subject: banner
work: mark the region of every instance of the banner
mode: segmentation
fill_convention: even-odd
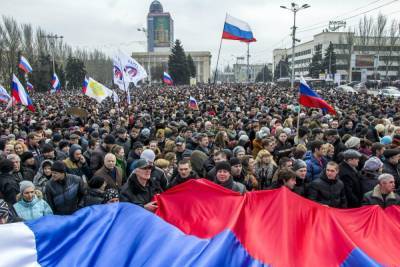
[[[145,69],[134,59],[120,51],[114,56],[113,63],[114,61],[114,83],[118,85],[121,90],[128,90],[128,86],[130,82],[134,83],[136,87],[138,82],[146,78],[147,78],[147,73]],[[125,82],[125,87],[123,86]],[[121,87],[122,84],[122,89]]]
[[[88,83],[85,94],[86,95],[90,97],[95,99],[98,103],[100,103],[106,98],[113,95],[113,91],[108,88],[100,83],[89,77]]]

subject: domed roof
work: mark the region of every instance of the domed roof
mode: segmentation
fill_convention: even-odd
[[[152,2],[150,6],[150,13],[163,13],[163,8],[160,2],[156,0]]]

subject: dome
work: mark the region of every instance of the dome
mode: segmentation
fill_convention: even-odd
[[[150,6],[150,13],[163,13],[163,8],[160,2],[156,0],[152,2]]]

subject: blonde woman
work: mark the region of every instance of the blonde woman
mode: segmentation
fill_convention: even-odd
[[[271,185],[273,176],[278,167],[274,160],[273,161],[273,157],[270,152],[265,149],[263,149],[258,152],[255,162],[255,173],[256,177],[259,182],[259,188],[261,189],[265,189],[269,187]]]
[[[29,150],[28,149],[26,145],[22,142],[21,141],[17,141],[14,146],[14,150],[17,155],[20,156],[25,152]]]

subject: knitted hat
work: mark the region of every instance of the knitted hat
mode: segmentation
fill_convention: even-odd
[[[34,157],[32,152],[28,151],[25,152],[24,151],[20,157],[22,163],[23,163],[27,160]]]
[[[302,168],[307,168],[307,166],[306,162],[300,159],[298,159],[294,161],[292,165],[292,170],[295,171],[296,171]]]
[[[65,164],[61,161],[55,161],[52,166],[51,169],[53,171],[60,173],[64,173],[66,172],[66,168]]]
[[[223,162],[218,162],[215,167],[217,173],[220,170],[225,170],[229,172],[231,172],[231,166],[229,162],[227,161],[221,161]]]
[[[244,152],[245,154],[245,150],[244,147],[240,146],[236,146],[233,150],[233,156],[235,156],[240,152]]]
[[[353,137],[351,137],[345,142],[345,146],[348,148],[354,148],[360,145],[360,138],[352,136]]]
[[[385,136],[381,138],[380,143],[384,145],[388,145],[392,143],[392,137],[390,136]]]
[[[363,169],[367,171],[376,171],[380,169],[383,165],[382,161],[379,158],[375,157],[370,157],[365,163]]]
[[[154,162],[155,158],[155,154],[153,150],[149,149],[145,149],[142,153],[140,157],[142,159],[144,159],[148,161],[149,162]]]
[[[134,142],[132,146],[132,150],[135,150],[139,148],[143,148],[143,143],[139,142],[141,141],[138,141]]]
[[[34,184],[30,181],[26,180],[22,181],[21,181],[19,185],[20,187],[20,193],[23,194],[26,189],[30,187],[35,188]]]
[[[110,188],[105,191],[104,203],[106,203],[110,201],[110,200],[115,198],[119,198],[119,194],[117,189],[111,188]]]
[[[7,203],[2,199],[0,199],[0,217],[3,217],[1,218],[6,217],[4,216],[10,214],[10,211]]]

